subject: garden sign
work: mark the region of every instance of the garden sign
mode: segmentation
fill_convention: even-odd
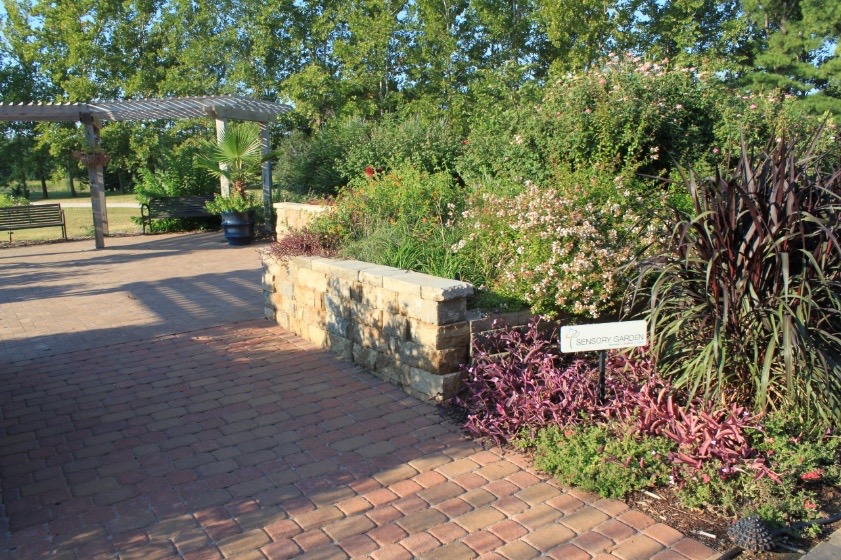
[[[599,351],[599,401],[604,402],[605,384],[605,367],[606,351],[612,349],[626,348],[643,346],[647,344],[647,328],[644,320],[567,326],[561,327],[560,335],[561,351],[565,353],[592,351]]]

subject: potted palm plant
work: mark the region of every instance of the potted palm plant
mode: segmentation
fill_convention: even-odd
[[[217,178],[225,177],[229,182],[231,187],[229,196],[219,195],[206,204],[207,211],[220,214],[225,235],[230,245],[246,245],[251,243],[255,237],[256,209],[260,206],[256,198],[246,192],[247,182],[260,178],[261,150],[261,141],[258,127],[252,123],[243,123],[227,127],[221,137],[215,142],[207,144],[197,157],[198,164]]]

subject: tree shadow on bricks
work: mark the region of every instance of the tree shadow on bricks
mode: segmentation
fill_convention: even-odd
[[[431,469],[477,451],[438,417],[434,406],[419,401],[337,357],[263,321],[253,321],[32,360],[22,370],[3,373],[0,477],[11,533],[9,549],[17,558],[45,558],[72,551],[79,558],[169,556],[202,550],[220,550],[226,557],[246,550],[294,547],[297,553],[351,544],[371,546],[357,538],[377,527],[433,506],[438,498],[421,499]]]

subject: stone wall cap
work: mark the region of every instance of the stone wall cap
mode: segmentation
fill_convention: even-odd
[[[416,291],[419,287],[421,298],[434,301],[447,301],[467,297],[473,294],[473,286],[469,283],[416,272],[411,272],[403,276],[389,277],[389,285],[398,288],[402,285],[407,289],[399,291]]]
[[[322,212],[328,210],[331,206],[302,203],[288,202],[280,202],[272,204],[275,209],[293,209],[317,212]]]
[[[393,267],[378,265],[371,268],[361,270],[359,278],[360,282],[377,287],[384,287],[384,278],[394,278],[398,280],[411,272]]]

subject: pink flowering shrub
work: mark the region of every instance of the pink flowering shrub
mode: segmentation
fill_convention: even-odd
[[[463,238],[452,250],[479,256],[491,287],[501,293],[519,298],[529,304],[534,312],[546,316],[573,315],[594,318],[617,311],[628,282],[621,270],[623,265],[644,253],[659,237],[658,221],[642,208],[643,199],[624,188],[624,178],[618,176],[614,181],[592,174],[570,174],[566,182],[555,188],[541,188],[529,182],[521,193],[511,197],[488,193],[476,196],[463,215]],[[602,194],[609,189],[611,195]]]
[[[648,175],[667,173],[675,162],[699,161],[714,138],[714,127],[719,117],[719,90],[712,79],[693,68],[674,68],[665,63],[644,60],[629,54],[611,56],[587,71],[565,75],[546,89],[542,111],[545,119],[551,119],[558,132],[550,140],[548,148],[559,159],[581,167],[596,164],[612,165],[615,171],[628,166],[638,166],[640,171]]]

